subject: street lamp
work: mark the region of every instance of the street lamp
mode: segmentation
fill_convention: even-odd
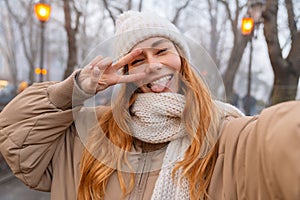
[[[241,30],[243,35],[250,35],[254,30],[254,28],[258,28],[259,24],[263,22],[262,13],[264,11],[265,7],[265,0],[248,0],[248,9],[246,17],[245,16],[242,20]]]
[[[43,80],[43,75],[45,74],[45,70],[43,69],[44,57],[44,34],[45,22],[47,22],[49,20],[51,11],[51,6],[43,1],[44,0],[41,0],[41,1],[35,4],[34,7],[35,14],[37,18],[40,22],[41,26],[41,46],[40,55],[41,53],[40,60],[40,68],[38,69],[36,69],[36,73],[41,72],[39,73],[40,77],[40,82],[44,81]]]
[[[242,20],[241,31],[243,35],[250,35],[252,32],[254,28],[254,22],[253,18],[249,17],[244,17]]]
[[[265,8],[265,0],[248,0],[248,9],[247,16],[242,19],[242,22],[241,31],[244,36],[251,35],[251,37],[249,41],[250,43],[249,59],[248,74],[248,78],[247,93],[243,100],[244,107],[246,116],[247,115],[251,115],[251,109],[252,105],[255,105],[256,101],[251,95],[251,85],[252,79],[251,75],[252,67],[252,62],[253,44],[252,46],[253,41],[254,29],[259,27],[260,23],[263,21],[262,14]]]

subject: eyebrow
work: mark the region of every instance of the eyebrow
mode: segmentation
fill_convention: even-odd
[[[162,43],[167,42],[171,42],[167,39],[163,38],[164,39],[161,39],[157,41],[156,41],[153,43],[152,43],[151,47],[155,47]]]

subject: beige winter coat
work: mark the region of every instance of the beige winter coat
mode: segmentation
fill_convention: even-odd
[[[13,100],[0,114],[0,149],[7,162],[16,176],[31,188],[44,191],[51,191],[51,200],[75,200],[79,181],[79,166],[83,150],[83,146],[75,128],[71,106],[71,99],[74,83],[73,76],[60,83],[44,83],[36,84],[28,88]],[[226,200],[243,199],[259,200],[278,199],[293,200],[300,199],[300,102],[295,102],[284,103],[264,110],[260,116],[235,118],[228,116],[225,121],[221,136],[218,156],[209,190],[211,199],[222,199]],[[146,200],[150,199],[159,171],[137,175],[137,189],[127,199],[135,200],[140,199]],[[112,174],[108,184],[106,199],[121,199],[122,196],[116,174]],[[158,147],[142,143],[137,145],[136,151],[143,149],[147,151]],[[153,160],[146,156],[144,161],[159,164],[161,160]],[[77,91],[78,101],[87,97],[83,94]],[[101,116],[101,108],[96,112]]]

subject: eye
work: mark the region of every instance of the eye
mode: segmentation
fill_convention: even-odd
[[[159,49],[156,53],[156,55],[158,55],[162,54],[168,50],[168,48],[162,48],[164,49]]]
[[[135,60],[130,64],[133,65],[137,64],[143,61],[145,59],[137,59]]]

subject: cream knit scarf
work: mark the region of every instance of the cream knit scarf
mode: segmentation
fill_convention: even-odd
[[[183,159],[185,152],[190,145],[190,141],[185,131],[181,118],[185,104],[185,97],[182,95],[174,93],[142,93],[144,94],[139,94],[135,102],[132,107],[131,111],[133,114],[132,120],[130,123],[134,136],[142,141],[150,143],[160,143],[169,142],[163,161],[162,167],[152,195],[152,200],[189,200],[189,185],[186,179],[179,180],[180,174],[180,170],[177,171],[173,180],[172,177],[172,172],[176,163],[177,162]]]

